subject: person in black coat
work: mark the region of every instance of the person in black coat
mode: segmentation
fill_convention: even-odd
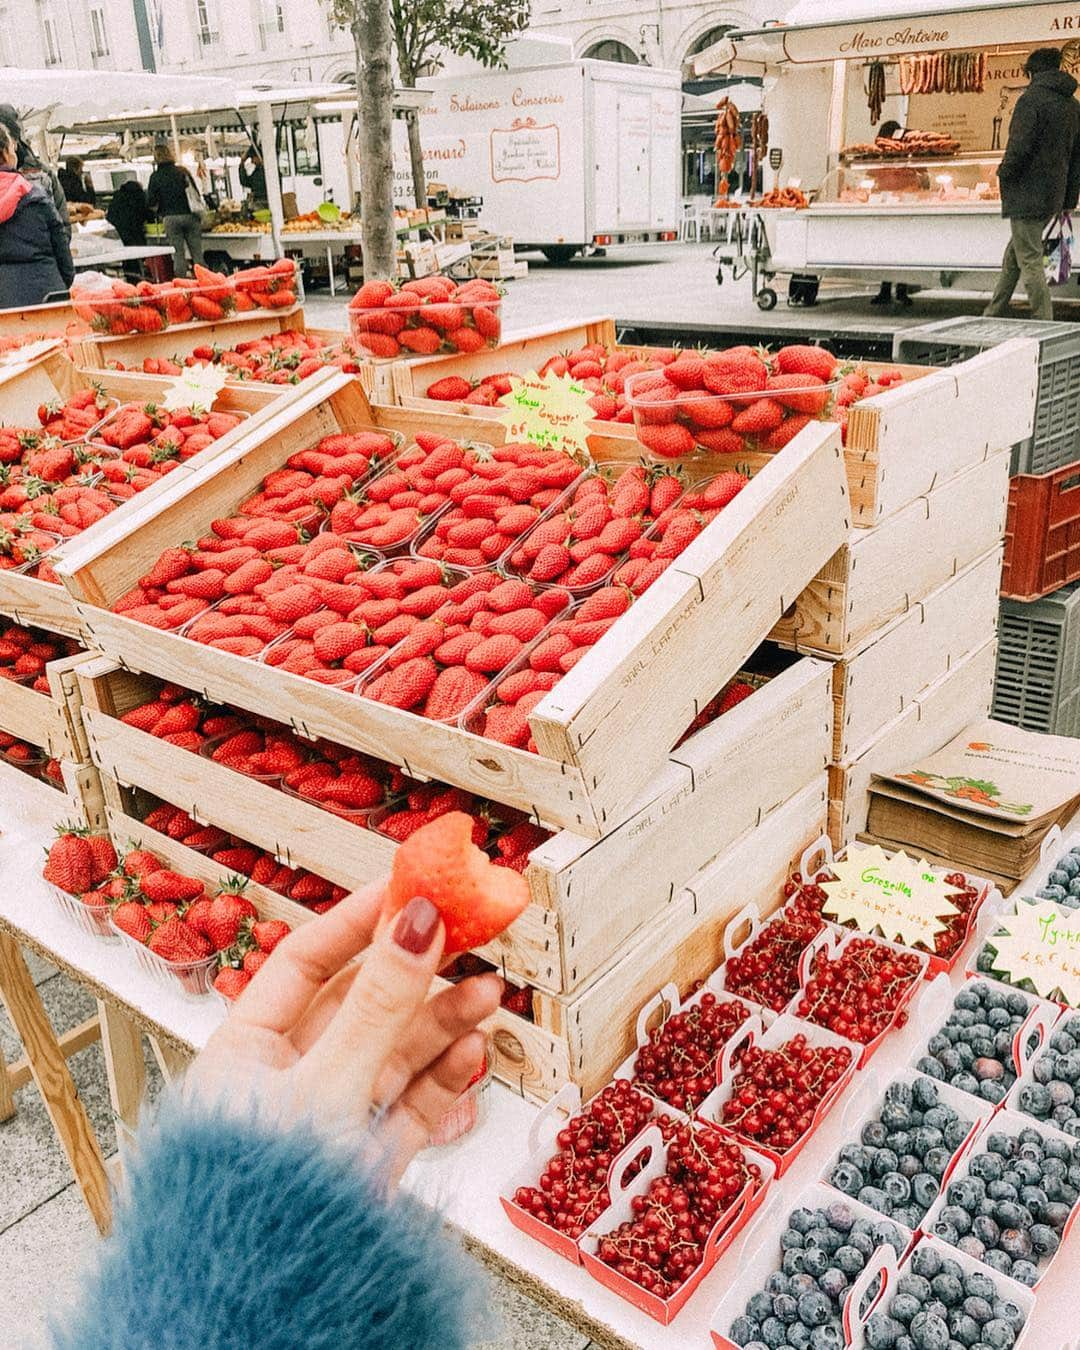
[[[58,174],[59,182],[68,203],[83,203],[95,208],[97,203],[96,192],[88,176],[84,171],[84,161],[79,157],[73,156],[66,159],[64,167]]]
[[[1047,224],[1064,211],[1075,209],[1080,195],[1080,105],[1074,97],[1078,81],[1060,69],[1061,53],[1057,48],[1041,48],[1032,52],[1024,66],[1031,82],[1017,102],[1011,120],[1007,147],[998,171],[1003,215],[1010,223],[1010,241],[1005,250],[1001,273],[986,315],[999,316],[1006,314],[1018,280],[1022,279],[1034,318],[1053,319],[1052,298],[1044,271],[1042,238]]]
[[[187,168],[176,164],[173,150],[169,145],[162,143],[155,146],[154,155],[156,167],[150,178],[147,189],[148,208],[159,216],[164,227],[167,240],[173,251],[173,269],[175,278],[191,276],[190,265],[203,264],[202,215],[192,210],[188,197],[188,189],[198,189]]]
[[[143,247],[147,244],[146,225],[151,217],[145,192],[138,180],[130,179],[119,186],[113,197],[106,214],[107,221],[116,231],[124,245],[128,247]],[[125,275],[129,281],[137,281],[141,275],[141,265],[137,260],[125,264]]]
[[[66,234],[51,198],[40,184],[31,182],[17,170],[17,146],[6,128],[0,123],[0,309],[22,308],[42,303],[49,294],[68,290],[74,278],[74,267]]]
[[[66,199],[57,174],[37,157],[25,141],[16,110],[9,104],[0,104],[0,123],[9,133],[16,146],[18,168],[20,173],[32,183],[38,183],[51,198],[68,240],[71,238],[71,228]]]

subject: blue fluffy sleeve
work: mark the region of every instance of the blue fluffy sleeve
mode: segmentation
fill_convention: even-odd
[[[128,1169],[127,1197],[118,1204],[114,1227],[71,1315],[53,1330],[53,1344],[63,1350],[332,1350],[361,1346],[368,1350],[460,1350],[477,1334],[478,1270],[441,1232],[438,1217],[401,1196],[388,1202],[370,1176],[328,1151],[315,1134],[303,1128],[281,1133],[173,1105],[167,1108]]]

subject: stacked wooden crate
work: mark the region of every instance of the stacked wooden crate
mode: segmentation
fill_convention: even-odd
[[[373,424],[375,417],[355,381],[333,372],[298,389],[240,445],[111,529],[105,525],[60,567],[86,642],[108,659],[82,670],[86,730],[114,835],[164,850],[132,812],[132,788],[164,793],[175,806],[347,886],[384,875],[393,857],[393,842],[134,730],[119,715],[151,695],[157,680],[173,680],[212,699],[275,718],[305,737],[326,737],[404,768],[523,810],[557,832],[530,856],[528,911],[483,954],[531,992],[531,1020],[503,1009],[493,1031],[498,1074],[532,1097],[545,1097],[570,1078],[591,1091],[628,1052],[636,1006],[668,978],[689,984],[717,964],[724,923],[750,897],[774,905],[790,862],[824,824],[832,722],[828,667],[812,659],[795,659],[743,703],[678,745],[696,715],[755,650],[788,601],[847,537],[847,495],[837,427],[811,426],[746,489],[545,699],[530,718],[539,753],[531,754],[133,623],[109,608],[169,543],[200,534],[213,518],[226,514],[293,450],[329,433]],[[413,428],[455,429],[462,419],[414,417]],[[205,858],[179,856],[174,844],[169,856],[194,868],[213,867]]]
[[[777,642],[832,662],[835,721],[830,780],[829,829],[835,847],[841,847],[866,827],[866,789],[873,773],[887,773],[941,745],[989,709],[995,662],[997,610],[1011,445],[1029,435],[1034,416],[1038,350],[1035,343],[1017,339],[946,370],[932,372],[853,407],[844,448],[855,523],[846,542],[772,631]]]

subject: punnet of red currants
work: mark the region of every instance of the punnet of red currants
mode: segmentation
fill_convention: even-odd
[[[719,1123],[737,1135],[780,1154],[790,1150],[813,1128],[817,1109],[852,1065],[852,1052],[848,1047],[815,1046],[800,1032],[775,1049],[749,1045],[740,1055],[730,1097],[722,1105]]]
[[[626,1278],[663,1300],[671,1297],[702,1264],[709,1236],[747,1186],[761,1184],[761,1168],[746,1156],[741,1146],[712,1128],[660,1118],[660,1123],[667,1147],[666,1172],[652,1181],[645,1193],[631,1198],[632,1218],[599,1238],[597,1258]]]
[[[634,1083],[679,1110],[692,1113],[716,1086],[717,1064],[722,1048],[750,1015],[747,1005],[736,999],[721,1000],[712,991],[705,991],[696,1004],[671,1016],[659,1027],[650,1032],[648,1043],[640,1049],[634,1064]]]
[[[654,1101],[622,1078],[602,1089],[581,1114],[574,1116],[556,1136],[557,1152],[546,1161],[535,1187],[519,1187],[513,1197],[514,1203],[541,1222],[576,1241],[609,1203],[608,1179],[611,1166],[623,1147],[643,1129],[653,1116]]]
[[[901,1025],[905,1014],[897,1012],[922,977],[922,963],[915,954],[886,947],[870,938],[855,937],[846,941],[839,951],[821,950],[814,955],[810,976],[794,1009],[797,1016],[863,1045],[869,1044],[896,1022]]]
[[[756,936],[728,959],[724,968],[724,981],[726,990],[754,1001],[776,1012],[783,1011],[800,988],[799,964],[804,951],[824,926],[820,916],[806,910],[787,906],[768,922]]]

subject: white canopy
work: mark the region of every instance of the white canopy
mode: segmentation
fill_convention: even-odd
[[[173,107],[221,108],[235,106],[237,87],[232,79],[129,72],[57,69],[26,69],[0,66],[0,102],[12,104],[30,125],[67,125],[121,114],[136,108],[151,108],[166,111]]]
[[[1075,0],[1057,0],[1051,3],[1032,3],[1026,0],[905,0],[799,0],[783,21],[762,29],[733,32],[692,59],[691,66],[697,77],[716,71],[758,72],[782,64],[819,64],[838,59],[890,58],[908,53],[1045,44],[1080,36]]]

